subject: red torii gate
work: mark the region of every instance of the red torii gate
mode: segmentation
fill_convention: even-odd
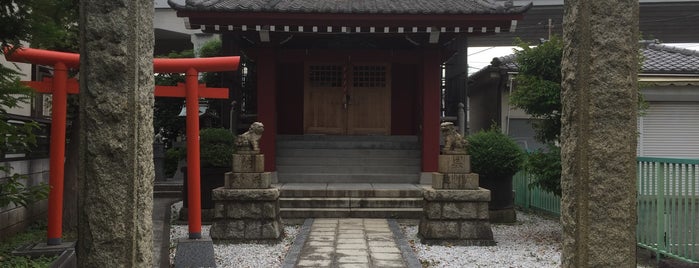
[[[54,78],[46,78],[41,81],[24,82],[38,92],[45,93],[52,93],[52,118],[50,147],[48,219],[47,245],[60,245],[62,241],[62,227],[65,139],[67,94],[76,94],[80,91],[77,79],[68,79],[68,68],[79,69],[79,54],[28,48],[19,48],[8,55],[7,50],[5,55],[8,61],[54,66]],[[186,73],[185,85],[180,83],[176,86],[156,86],[154,92],[155,96],[164,97],[184,97],[186,104],[186,122],[188,178],[188,207],[189,239],[201,239],[201,224],[200,167],[198,98],[216,98],[223,99],[228,98],[228,88],[208,88],[203,84],[198,84],[198,72],[234,71],[238,69],[239,57],[235,56],[227,57],[166,59],[154,59],[154,73]]]

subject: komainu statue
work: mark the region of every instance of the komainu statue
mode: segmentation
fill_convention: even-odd
[[[444,147],[442,150],[442,154],[467,154],[467,147],[468,143],[466,139],[460,134],[456,130],[452,122],[443,122],[440,127],[444,142]]]
[[[242,153],[255,154],[259,153],[259,140],[261,137],[264,130],[264,125],[260,122],[254,122],[250,127],[248,131],[236,137],[235,144],[236,153]]]

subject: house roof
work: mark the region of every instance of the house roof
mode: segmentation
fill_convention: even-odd
[[[186,0],[185,5],[181,5],[168,0],[168,4],[174,9],[182,11],[205,11],[228,12],[259,12],[282,13],[326,13],[349,14],[467,14],[496,15],[519,14],[528,10],[533,4],[516,7],[512,5],[512,1],[498,2],[491,0],[335,0],[331,1],[325,0]]]
[[[657,40],[641,41],[644,59],[641,73],[646,74],[699,74],[699,51],[681,48],[659,43]],[[509,55],[493,58],[491,64],[481,69],[469,76],[469,80],[474,80],[483,75],[489,72],[495,71],[514,72],[518,71],[515,54],[509,54]]]
[[[685,74],[699,74],[699,51],[675,47],[658,43],[659,42],[653,42],[648,44],[643,51],[644,59],[642,70],[643,73],[662,73]]]

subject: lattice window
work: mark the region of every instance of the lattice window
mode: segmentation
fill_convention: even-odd
[[[341,87],[343,79],[343,70],[342,66],[324,65],[313,65],[309,67],[309,80],[310,86],[315,87]]]
[[[386,75],[386,66],[380,65],[370,65],[366,66],[353,66],[353,87],[386,87],[387,82]]]

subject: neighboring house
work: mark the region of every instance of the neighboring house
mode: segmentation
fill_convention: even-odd
[[[153,22],[155,43],[154,50],[154,55],[166,55],[172,52],[179,52],[185,50],[192,49],[197,53],[200,47],[210,40],[218,38],[217,34],[203,33],[199,30],[187,29],[181,18],[176,17],[176,11],[167,4],[168,0],[153,0],[155,8]]]
[[[643,112],[638,122],[638,156],[645,156],[684,158],[699,158],[699,51],[679,48],[661,44],[656,41],[647,41],[642,43],[642,50],[644,61],[639,76],[643,97],[648,104],[648,109]],[[469,77],[470,122],[469,127],[472,132],[488,128],[493,121],[502,127],[503,131],[519,142],[526,150],[535,150],[544,146],[533,139],[534,133],[529,122],[531,118],[521,110],[510,106],[509,95],[512,90],[516,90],[516,84],[514,80],[518,69],[513,54],[493,59],[492,63]]]
[[[22,174],[27,176],[25,183],[31,185],[35,185],[42,182],[48,183],[49,160],[48,155],[48,134],[50,127],[50,120],[46,118],[50,115],[50,106],[45,95],[38,94],[28,103],[9,111],[8,122],[21,123],[29,121],[36,121],[42,126],[42,130],[38,132],[38,146],[31,153],[21,152],[7,152],[0,155],[0,165],[12,168],[12,173]],[[5,207],[0,207],[0,239],[20,231],[38,219],[45,219],[48,201],[44,200],[26,208],[16,206],[11,204]],[[28,80],[45,75],[47,71],[27,64],[7,62],[4,57],[0,57],[0,64],[6,67],[14,69],[23,75],[19,79]],[[0,174],[1,179],[7,174]]]

